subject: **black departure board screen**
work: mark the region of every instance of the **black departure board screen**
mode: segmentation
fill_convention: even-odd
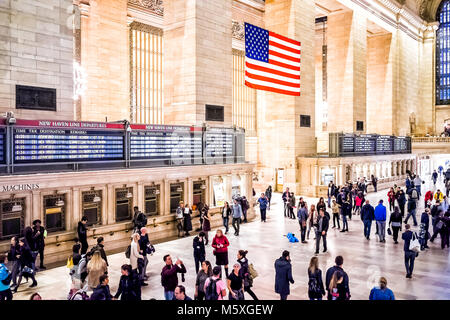
[[[394,141],[392,136],[387,136],[383,135],[382,137],[381,135],[377,137],[376,142],[376,151],[381,153],[385,152],[389,153],[393,151],[393,147]]]
[[[202,127],[177,126],[155,125],[131,125],[131,143],[130,147],[131,159],[166,159],[176,160],[183,159],[185,160],[202,159]]]
[[[5,142],[6,132],[6,128],[4,127],[0,127],[0,163],[4,163],[5,161],[5,147],[6,143]]]
[[[205,143],[205,156],[207,160],[207,163],[213,162],[216,163],[229,163],[234,162],[233,143],[234,145],[234,130],[230,128],[208,128],[206,132]]]
[[[399,153],[411,153],[411,137],[398,137],[387,135],[365,134],[358,135],[352,134],[339,134],[339,156],[362,155],[392,154]]]
[[[111,130],[107,127],[119,128],[123,125],[95,123],[65,122],[54,121],[50,122],[38,121],[27,121],[32,123],[36,122],[37,126],[21,126],[19,122],[14,129],[14,159],[15,163],[30,162],[77,161],[124,160],[124,130]],[[91,130],[93,127],[98,129]]]

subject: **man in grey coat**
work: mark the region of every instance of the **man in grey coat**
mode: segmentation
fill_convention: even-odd
[[[308,243],[305,240],[307,226],[308,212],[306,206],[306,205],[304,202],[300,204],[300,207],[297,213],[297,217],[299,221],[300,228],[301,234],[301,239],[302,243]]]
[[[240,204],[238,203],[236,199],[234,199],[234,203],[232,207],[232,225],[235,230],[235,236],[239,236],[240,222],[243,215],[242,208]]]

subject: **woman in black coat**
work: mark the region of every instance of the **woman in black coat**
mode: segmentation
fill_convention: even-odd
[[[10,264],[9,270],[10,269],[11,271],[12,277],[11,275],[12,282],[12,286],[16,286],[17,284],[17,276],[19,272],[20,267],[20,263],[18,257],[20,249],[17,239],[17,237],[12,237],[11,239],[10,250],[8,253],[8,260]]]
[[[311,257],[310,264],[308,270],[308,275],[309,279],[308,286],[308,295],[311,300],[322,300],[322,298],[325,294],[325,291],[322,278],[322,271],[318,267],[318,257]]]
[[[192,211],[187,203],[184,208],[183,216],[184,218],[184,223],[183,225],[185,233],[185,236],[190,236],[189,231],[192,231],[192,223],[191,219]]]
[[[239,271],[244,280],[244,292],[248,292],[253,299],[254,300],[258,300],[258,299],[256,295],[251,289],[253,283],[253,279],[251,279],[251,276],[249,271],[249,267],[248,260],[246,256],[248,252],[249,251],[239,250],[237,254],[237,261],[241,266],[240,271]]]
[[[37,282],[35,279],[34,272],[32,268],[33,263],[33,259],[31,251],[29,247],[25,238],[21,238],[19,241],[19,278],[17,284],[12,291],[17,293],[17,290],[20,285],[23,276],[31,278],[33,281],[29,288],[37,286]]]
[[[140,281],[138,275],[131,270],[131,265],[125,264],[121,268],[121,272],[122,274],[120,279],[118,291],[114,297],[116,300],[120,295],[120,300],[127,301],[134,301],[141,300],[141,296]]]
[[[197,275],[202,262],[205,261],[206,254],[205,249],[205,239],[204,241],[205,234],[202,230],[197,237],[195,237],[193,241],[193,247],[194,251],[193,252],[195,264],[196,273]]]
[[[290,283],[294,284],[294,280],[292,276],[292,268],[290,259],[288,251],[284,251],[281,257],[275,261],[274,267],[276,272],[275,277],[275,292],[279,294],[281,300],[287,300],[287,297],[290,293]]]

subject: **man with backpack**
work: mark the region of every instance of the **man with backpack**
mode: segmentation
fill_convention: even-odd
[[[172,300],[174,296],[174,291],[178,284],[178,278],[177,274],[180,273],[182,274],[186,273],[186,269],[182,261],[178,258],[175,264],[172,263],[172,259],[170,255],[166,255],[162,258],[166,264],[163,268],[161,274],[161,283],[164,288],[164,295],[166,300]]]
[[[2,254],[1,256],[0,254],[0,301],[7,300],[12,300],[12,294],[10,288],[10,284],[12,277],[11,271],[10,273],[7,267],[6,268],[7,259],[6,255]]]
[[[87,250],[88,250],[87,233],[87,229],[86,225],[88,220],[87,216],[83,216],[81,220],[81,221],[78,222],[77,230],[78,238],[81,244],[81,254],[86,254]]]
[[[134,217],[133,219],[134,233],[139,233],[141,229],[147,225],[147,218],[145,214],[140,211],[139,210],[137,206],[135,206],[134,209]]]
[[[220,276],[221,272],[221,267],[216,265],[213,269],[213,276],[207,279],[206,279],[204,288],[205,296],[205,300],[222,300],[224,299],[222,298],[226,296],[226,285],[224,281],[223,280],[222,281]]]

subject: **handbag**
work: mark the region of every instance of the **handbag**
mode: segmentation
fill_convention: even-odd
[[[444,223],[441,219],[436,225],[436,229],[440,230],[444,225]]]
[[[29,267],[28,266],[24,266],[22,269],[22,274],[25,273],[29,274],[33,274],[33,270]]]
[[[156,251],[153,245],[149,243],[146,248],[146,253],[151,255]]]
[[[413,236],[410,242],[409,249],[410,250],[417,253],[421,251],[420,250],[421,246],[416,234],[414,233],[413,232]]]
[[[258,273],[255,269],[253,265],[253,263],[250,263],[248,267],[248,272],[249,270],[250,277],[252,280],[256,278],[257,276],[258,278]]]
[[[390,226],[387,230],[388,235],[392,235],[392,230],[391,232]]]

